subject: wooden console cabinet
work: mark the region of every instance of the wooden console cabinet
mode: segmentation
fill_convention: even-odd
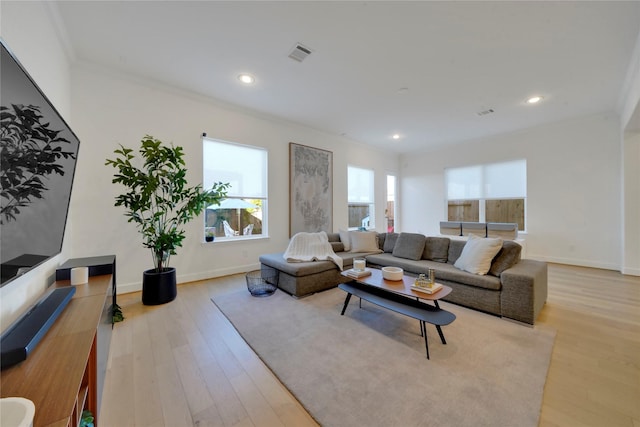
[[[96,427],[99,423],[99,403],[104,376],[104,372],[108,356],[112,327],[113,275],[90,276],[88,284],[76,286],[76,293],[33,352],[22,362],[0,372],[0,392],[3,397],[15,396],[27,398],[35,403],[35,411],[34,426],[74,427],[78,425],[82,411],[87,408],[95,415]],[[69,280],[59,280],[53,284],[57,287],[70,286]]]

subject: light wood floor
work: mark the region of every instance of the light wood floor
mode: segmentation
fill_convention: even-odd
[[[142,306],[139,293],[118,296],[127,320],[115,325],[101,411],[100,427],[153,426],[179,427],[188,426],[313,426],[317,425],[290,393],[286,390],[247,345],[210,300],[211,295],[229,290],[245,279],[242,274],[179,286],[178,298],[172,303],[156,307]],[[549,265],[549,298],[537,322],[557,329],[557,335],[544,393],[540,426],[598,426],[640,427],[640,278],[603,270],[556,265]]]

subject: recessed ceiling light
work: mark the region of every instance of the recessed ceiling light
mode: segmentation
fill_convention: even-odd
[[[393,136],[392,134],[392,139],[396,140],[400,139],[400,135],[398,134],[394,134]]]
[[[245,73],[238,75],[238,80],[243,83],[246,84],[251,84],[255,82],[255,78],[252,75]]]
[[[541,96],[535,96],[528,98],[526,102],[529,104],[535,104],[541,101],[544,98]]]

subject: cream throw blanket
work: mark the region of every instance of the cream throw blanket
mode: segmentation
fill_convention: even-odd
[[[284,259],[288,262],[303,262],[323,260],[331,260],[338,266],[341,271],[343,270],[343,260],[335,254],[329,241],[325,231],[315,233],[299,232],[292,237],[287,249],[283,255]]]

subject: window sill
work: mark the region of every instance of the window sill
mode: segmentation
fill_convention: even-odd
[[[265,240],[269,238],[269,236],[263,235],[258,235],[256,236],[246,236],[224,237],[216,237],[214,241],[211,242],[201,241],[202,246],[212,245],[218,243],[223,243],[225,244],[235,242],[243,242],[261,240]]]

